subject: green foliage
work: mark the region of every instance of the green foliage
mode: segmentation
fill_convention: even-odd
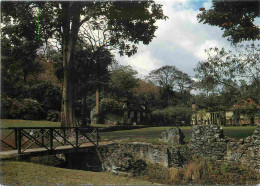
[[[43,67],[40,63],[35,60],[37,55],[37,50],[42,44],[42,40],[37,40],[37,16],[34,12],[35,7],[32,6],[28,3],[6,2],[2,4],[2,9],[1,14],[4,25],[2,29],[2,33],[1,37],[3,45],[2,56],[3,77],[8,81],[12,81],[13,77],[11,76],[15,75],[15,78],[22,78],[26,83],[28,75],[33,75],[43,71]],[[12,73],[14,69],[17,72]]]
[[[85,47],[83,47],[84,45],[80,47],[87,48],[85,49],[81,49],[83,48],[77,49],[75,50],[72,57],[72,66],[70,70],[71,75],[73,84],[74,84],[74,91],[77,96],[87,95],[86,94],[86,92],[95,92],[97,88],[98,89],[105,87],[108,83],[109,78],[109,74],[108,67],[113,61],[114,56],[106,49],[102,47],[98,48],[94,53],[92,50],[89,46]]]
[[[151,120],[152,124],[157,125],[174,125],[172,126],[181,125],[185,125],[189,124],[189,120],[191,115],[191,109],[185,106],[181,105],[173,107],[167,107],[164,109],[158,109],[152,112],[151,116]]]
[[[224,32],[222,36],[227,37],[229,41],[234,44],[247,40],[258,40],[260,37],[260,29],[258,25],[254,21],[260,16],[259,9],[259,1],[255,0],[249,1],[236,1],[224,0],[220,1],[216,0],[213,0],[213,4],[212,8],[208,10],[204,10],[199,14],[197,16],[198,20],[204,24],[207,24],[220,27]]]
[[[60,111],[49,110],[47,114],[46,120],[55,122],[60,121],[61,117],[60,115]]]
[[[174,66],[164,66],[160,68],[152,71],[150,72],[148,77],[146,77],[146,78],[162,88],[165,89],[169,88],[171,90],[176,90],[182,93],[186,90],[189,90],[191,87],[192,82],[190,77],[185,73],[181,71]]]
[[[260,67],[259,58],[259,46],[252,45],[248,46],[241,46],[236,53],[229,51],[224,50],[226,49],[211,48],[207,50],[208,54],[208,59],[204,61],[199,62],[197,66],[194,70],[196,71],[196,78],[198,79],[197,86],[200,90],[206,91],[206,96],[195,96],[198,98],[202,98],[198,102],[198,106],[203,105],[207,110],[212,109],[213,112],[219,109],[230,109],[232,105],[241,100],[250,97],[259,102],[260,99],[258,91],[260,89],[259,72]]]
[[[41,104],[36,100],[28,98],[20,100],[10,98],[6,96],[7,97],[2,97],[1,117],[4,118],[21,119],[30,120],[34,120],[43,119],[45,116],[45,114]]]
[[[28,94],[27,96],[37,100],[42,103],[43,103],[45,112],[46,112],[49,110],[55,110],[59,111],[61,106],[61,93],[62,95],[60,88],[54,85],[49,82],[41,82],[43,83],[36,84],[30,87],[27,94]]]
[[[193,82],[189,76],[174,66],[164,66],[160,68],[152,71],[148,74],[150,75],[145,78],[152,82],[156,85],[160,87],[160,94],[162,102],[162,107],[166,107],[172,105],[172,102],[174,102],[174,105],[181,104],[185,104],[187,103],[187,99],[189,99],[191,87],[192,87]],[[174,99],[174,98],[178,96],[178,99]]]
[[[122,110],[123,112],[126,108],[126,104],[125,106],[122,102],[119,102],[114,99],[109,98],[105,98],[99,103],[102,105],[100,105],[102,109],[102,111],[109,113],[122,113]]]
[[[116,122],[116,124],[120,125],[123,124],[127,124],[126,120],[125,122],[124,112],[125,112],[127,108],[125,104],[114,99],[110,98],[104,98],[100,103],[100,108],[102,109],[100,117],[101,117],[103,121],[104,119]]]
[[[139,82],[138,78],[134,77],[137,75],[137,71],[133,70],[131,66],[117,66],[113,71],[110,77],[109,87],[112,94],[118,97],[125,98],[130,97],[133,93],[134,88],[136,88],[139,86]]]
[[[137,52],[137,45],[141,42],[146,45],[150,43],[155,36],[154,33],[158,27],[155,24],[156,20],[166,19],[168,17],[163,14],[162,6],[152,1],[142,1],[138,2],[130,1],[118,2],[120,1],[78,2],[25,2],[21,3],[13,2],[3,2],[3,20],[9,24],[4,27],[9,26],[19,31],[26,36],[30,36],[32,42],[41,43],[44,40],[47,44],[48,39],[54,39],[62,44],[62,50],[64,77],[64,81],[63,88],[65,89],[63,97],[64,108],[65,120],[61,123],[68,126],[72,124],[72,118],[68,116],[72,113],[72,100],[74,95],[73,88],[73,73],[71,73],[73,65],[72,60],[76,45],[79,40],[84,40],[91,48],[92,52],[96,52],[101,48],[107,46],[111,49],[118,49],[120,55],[126,55],[131,56]],[[37,37],[37,23],[39,23],[41,29],[38,42]],[[39,9],[39,21],[35,11]],[[26,57],[26,55],[20,57]]]

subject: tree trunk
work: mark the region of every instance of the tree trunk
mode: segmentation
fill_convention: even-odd
[[[99,90],[96,90],[96,113],[98,116],[99,112]]]
[[[76,44],[79,27],[80,15],[80,9],[79,4],[75,3],[74,4],[70,4],[70,2],[63,2],[62,5],[63,14],[62,19],[62,31],[63,29],[62,36],[62,47],[63,67],[64,73],[63,88],[62,97],[61,126],[66,127],[72,127],[73,125],[73,85],[71,81],[71,75],[70,71],[71,67],[71,54],[72,54]]]

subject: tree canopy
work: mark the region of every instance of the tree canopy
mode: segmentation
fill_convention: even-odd
[[[250,40],[256,40],[260,39],[260,29],[258,25],[254,22],[260,15],[259,6],[260,8],[260,3],[258,0],[242,1],[220,0],[213,0],[213,7],[206,11],[204,7],[199,9],[203,12],[197,15],[198,20],[204,24],[208,24],[213,26],[217,26],[224,30],[223,37],[227,37],[232,44],[236,44],[243,41]]]
[[[73,112],[72,108],[73,102],[72,80],[69,71],[71,68],[71,57],[74,51],[77,42],[82,38],[91,46],[93,51],[97,51],[101,47],[107,46],[111,49],[117,49],[121,55],[126,55],[130,56],[137,52],[137,45],[141,42],[144,44],[149,44],[155,36],[154,34],[157,27],[155,24],[156,20],[164,19],[168,18],[163,13],[162,6],[152,1],[104,1],[86,2],[65,1],[61,2],[2,2],[2,19],[13,25],[12,21],[15,20],[19,27],[24,25],[28,27],[21,28],[24,32],[33,36],[35,41],[39,36],[40,40],[46,41],[51,38],[58,42],[57,46],[60,50],[62,54],[63,67],[64,71],[63,93],[62,126],[72,126],[73,120]],[[31,27],[37,27],[38,15],[39,17],[40,32],[38,36],[36,30],[30,33]],[[22,19],[28,15],[31,15],[29,20],[35,25],[26,24]],[[37,17],[37,7],[39,11]]]

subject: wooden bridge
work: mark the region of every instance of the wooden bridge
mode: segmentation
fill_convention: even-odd
[[[1,138],[0,140],[1,154],[7,153],[7,151],[12,152],[18,154],[29,153],[37,151],[44,151],[52,154],[59,150],[68,148],[73,149],[78,149],[87,145],[90,146],[99,146],[99,128],[92,128],[70,127],[10,127],[8,128],[1,128]]]

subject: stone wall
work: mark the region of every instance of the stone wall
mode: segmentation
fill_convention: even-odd
[[[169,131],[162,134],[162,139],[172,143],[172,146],[160,145],[154,145],[147,143],[134,142],[130,143],[116,143],[98,147],[96,148],[92,147],[84,152],[78,152],[71,154],[66,154],[66,158],[69,166],[69,168],[74,168],[86,170],[105,171],[110,171],[116,173],[128,172],[133,173],[146,167],[146,163],[150,163],[159,164],[165,167],[182,167],[195,156],[200,156],[217,160],[231,161],[249,165],[253,168],[260,171],[260,126],[258,126],[253,135],[239,141],[238,142],[227,138],[223,133],[223,131],[220,126],[213,125],[203,126],[194,125],[192,128],[191,142],[187,144],[182,144],[182,140],[178,140],[176,145],[176,139],[182,139],[182,132],[178,129]],[[169,133],[173,133],[181,136],[172,138],[174,137]]]
[[[237,141],[226,137],[223,133],[223,131],[220,126],[215,125],[201,126],[196,125],[192,127],[192,132],[191,143],[189,147],[192,154],[218,160],[223,160],[236,162],[251,166],[253,168],[260,171],[260,125],[258,125],[256,130],[255,130],[253,135],[241,140]]]
[[[205,126],[195,125],[192,128],[192,133],[191,140],[190,149],[192,153],[201,156],[211,158],[218,160],[223,160],[226,154],[227,148],[227,144],[228,140],[223,133],[223,130],[217,125],[209,125]]]
[[[233,140],[230,141],[227,145],[227,153],[225,159],[228,161],[239,162],[246,165],[250,165],[253,168],[259,171],[260,171],[260,125],[258,125],[256,130],[255,130],[253,135],[248,137],[244,139],[242,139],[237,142]]]
[[[146,143],[141,143],[137,142],[135,143],[127,143],[117,144],[117,143],[104,146],[98,148],[99,155],[102,162],[103,170],[108,170],[114,172],[121,172],[131,168],[135,163],[141,160],[147,163],[156,163],[166,167],[168,166],[168,160],[167,147],[165,146],[153,145]]]

